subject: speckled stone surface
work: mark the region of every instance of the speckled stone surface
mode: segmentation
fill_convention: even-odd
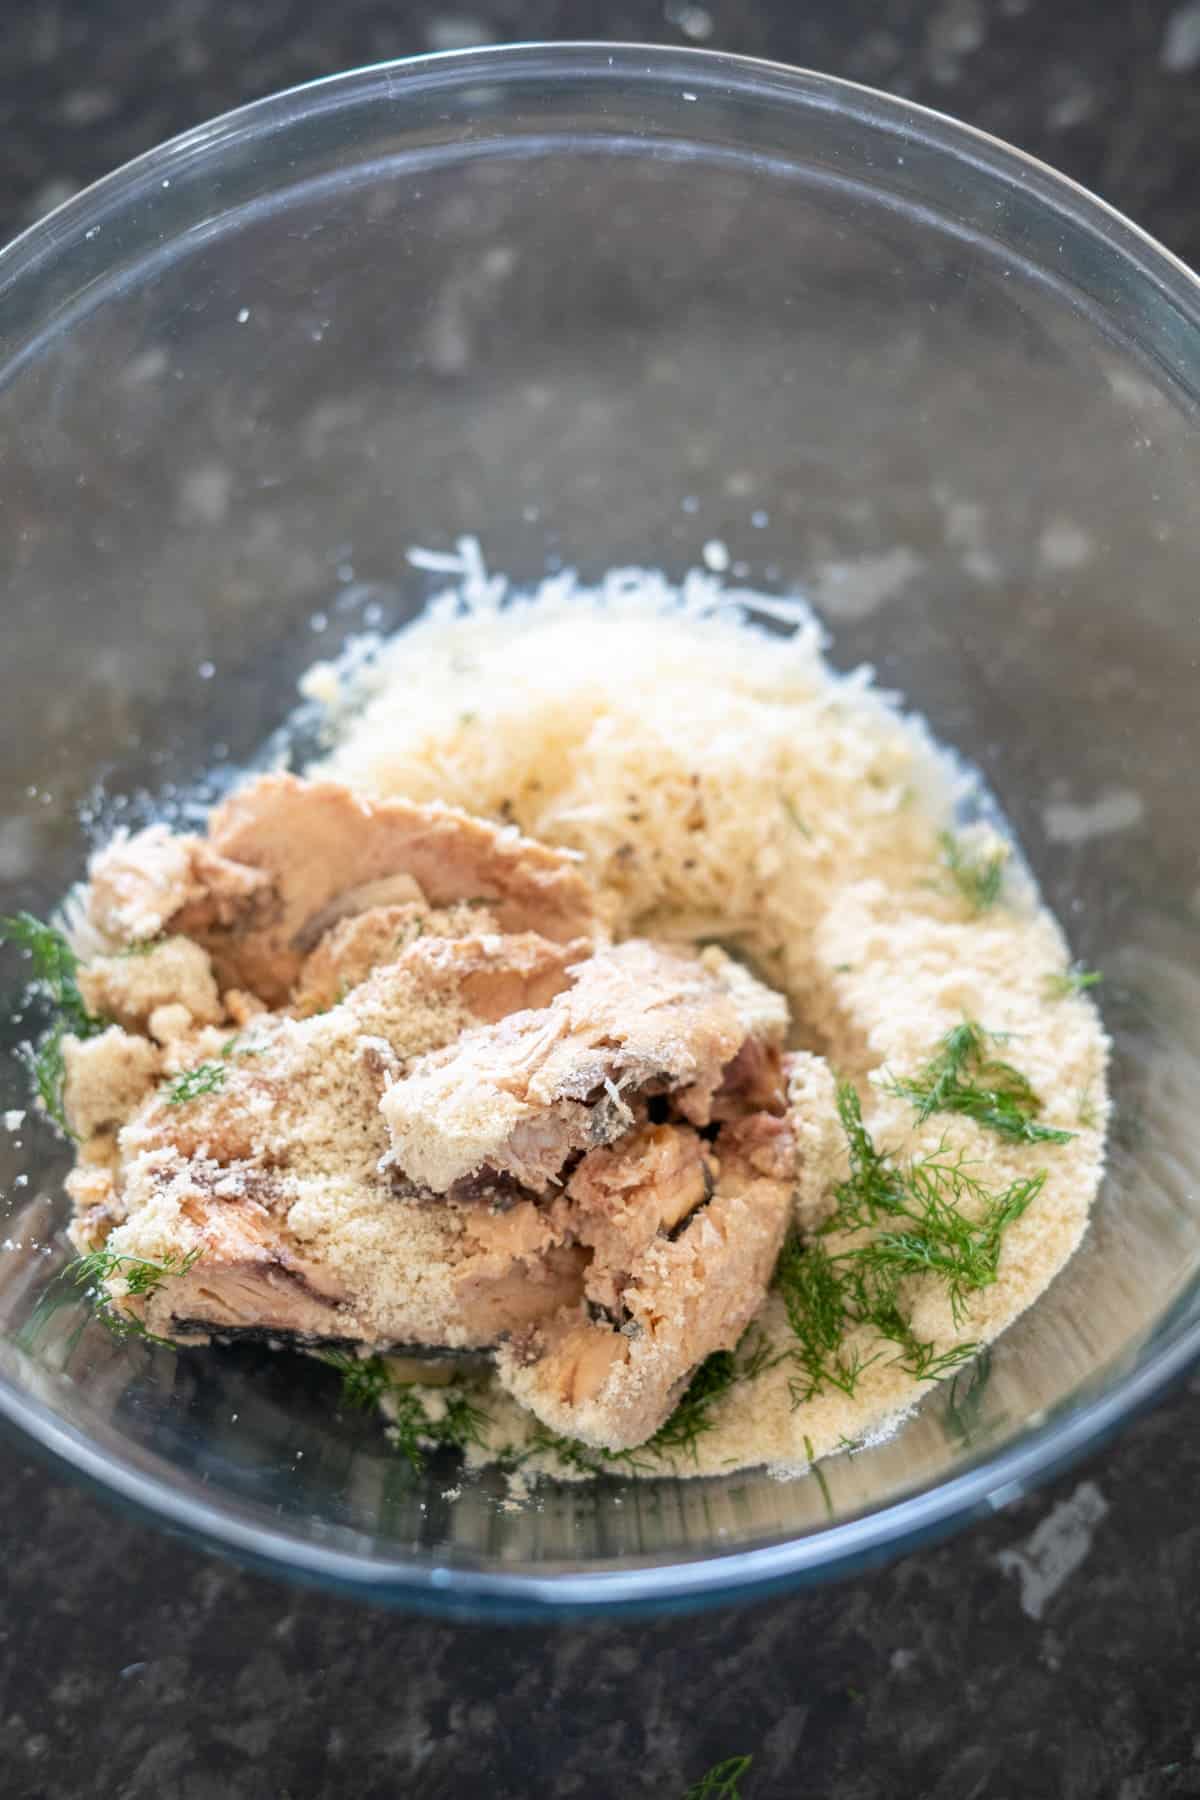
[[[1144,1800],[1200,1793],[1200,1664],[1197,1379],[1082,1467],[951,1543],[910,1556],[872,1577],[734,1613],[619,1627],[487,1630],[384,1615],[246,1575],[120,1518],[4,1445],[0,1481],[7,1548],[0,1639],[0,1792],[15,1799],[334,1800],[334,1796],[678,1796],[718,1758],[754,1753],[744,1800],[806,1795],[815,1800]],[[290,0],[28,0],[10,9],[0,62],[0,233],[6,236],[98,175],[163,138],[239,102],[344,66],[422,50],[531,37],[604,36],[717,46],[802,63],[879,85],[956,113],[1046,158],[1127,211],[1184,257],[1200,261],[1200,3],[1151,0],[668,0],[472,0],[469,6],[357,0],[322,9]]]

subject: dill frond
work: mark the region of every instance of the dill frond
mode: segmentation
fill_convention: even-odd
[[[342,1400],[354,1410],[370,1410],[377,1406],[392,1382],[385,1363],[381,1357],[360,1358],[348,1352],[329,1350],[320,1353],[319,1359],[337,1371],[341,1378]]]
[[[27,1047],[23,1055],[38,1098],[45,1113],[65,1135],[72,1136],[65,1114],[64,1096],[66,1071],[63,1041],[69,1029],[65,1022],[60,1020],[36,1045]]]
[[[119,1276],[125,1280],[127,1292],[134,1296],[149,1296],[155,1292],[165,1279],[186,1274],[199,1258],[199,1247],[179,1257],[171,1254],[159,1260],[133,1254],[117,1253],[102,1248],[79,1257],[67,1270],[77,1285],[92,1289],[102,1288],[109,1280]]]
[[[201,1063],[177,1076],[164,1087],[164,1097],[169,1105],[182,1105],[202,1096],[219,1092],[224,1087],[227,1074],[227,1061],[213,1062]],[[222,1056],[227,1055],[223,1049]]]
[[[991,1350],[986,1346],[981,1346],[977,1356],[968,1368],[959,1371],[948,1385],[946,1400],[946,1420],[954,1437],[965,1446],[970,1446],[979,1420],[982,1404],[991,1376]]]
[[[908,1169],[905,1205],[896,1212],[902,1228],[883,1230],[868,1243],[843,1255],[876,1282],[879,1297],[894,1299],[895,1286],[908,1275],[932,1274],[947,1290],[955,1325],[961,1323],[967,1295],[995,1283],[1004,1231],[1023,1214],[1044,1185],[1045,1171],[994,1194],[988,1191],[969,1175],[962,1160],[941,1154],[914,1162]],[[981,1217],[974,1221],[961,1210],[961,1202],[968,1198],[983,1205]],[[868,1302],[868,1321],[876,1306]]]
[[[65,1071],[63,1040],[68,1034],[84,1040],[106,1030],[109,1021],[90,1012],[77,983],[78,959],[62,932],[24,911],[12,916],[0,917],[0,942],[11,942],[26,951],[32,963],[32,983],[52,1006],[55,1016],[40,1041],[23,1056],[42,1110],[67,1137],[72,1135],[66,1119],[64,1101]]]
[[[812,839],[812,831],[790,798],[782,795],[780,803],[792,825],[796,828],[807,841]]]
[[[447,1448],[462,1451],[470,1444],[481,1445],[489,1416],[473,1399],[469,1390],[455,1381],[445,1393],[445,1412],[435,1417],[422,1401],[419,1384],[395,1379],[382,1356],[361,1358],[347,1352],[332,1350],[321,1352],[318,1358],[340,1374],[343,1401],[354,1410],[374,1410],[386,1398],[391,1409],[387,1434],[416,1473],[422,1472],[429,1449]]]
[[[810,1472],[817,1481],[828,1517],[834,1517],[834,1511],[826,1477],[816,1456],[811,1438],[805,1434],[803,1441]]]
[[[740,1783],[750,1770],[753,1760],[752,1756],[746,1755],[727,1759],[709,1769],[699,1782],[692,1785],[684,1796],[684,1800],[742,1800]]]
[[[999,899],[1003,889],[1006,855],[1002,847],[987,853],[965,845],[950,831],[942,831],[938,838],[942,863],[959,895],[975,915],[990,909]]]
[[[88,1010],[77,984],[78,961],[64,935],[56,928],[40,921],[26,911],[12,916],[0,917],[0,942],[12,942],[27,951],[33,966],[33,980],[57,1009],[67,1030],[86,1036],[102,1025]]]
[[[1103,981],[1102,972],[1086,969],[1081,963],[1072,963],[1065,971],[1048,973],[1043,983],[1047,998],[1060,999],[1080,995]]]
[[[712,1411],[718,1400],[740,1380],[751,1379],[767,1366],[771,1356],[765,1341],[751,1329],[742,1340],[743,1345],[753,1335],[755,1339],[744,1358],[740,1350],[715,1352],[702,1363],[674,1411],[643,1448],[652,1455],[670,1458],[679,1452],[687,1452],[695,1461],[698,1441],[713,1426]]]
[[[201,1255],[199,1247],[178,1257],[172,1253],[159,1260],[132,1254],[118,1253],[101,1248],[78,1258],[62,1272],[77,1285],[85,1289],[94,1302],[96,1316],[114,1338],[121,1342],[134,1338],[175,1350],[178,1346],[149,1329],[140,1317],[115,1304],[106,1290],[107,1283],[115,1277],[123,1277],[129,1296],[150,1297],[169,1278],[185,1274]]]
[[[831,1386],[851,1398],[863,1372],[875,1358],[863,1360],[858,1352],[843,1349],[843,1340],[855,1320],[844,1272],[819,1239],[806,1246],[795,1233],[784,1244],[776,1269],[775,1284],[784,1301],[788,1322],[797,1343],[792,1355],[801,1372],[789,1385],[793,1406],[800,1405]]]
[[[860,1229],[874,1224],[879,1214],[894,1212],[900,1188],[896,1171],[890,1166],[887,1153],[878,1150],[863,1122],[860,1099],[852,1083],[841,1081],[836,1089],[836,1106],[846,1140],[850,1165],[850,1178],[835,1185],[836,1211],[825,1227],[825,1231]]]
[[[801,1372],[789,1384],[794,1407],[832,1388],[852,1397],[862,1374],[892,1346],[890,1361],[921,1381],[940,1379],[972,1358],[980,1347],[973,1341],[942,1348],[917,1336],[904,1301],[905,1285],[911,1276],[935,1280],[946,1292],[956,1328],[962,1323],[970,1295],[996,1282],[1004,1234],[1043,1190],[1045,1171],[992,1191],[976,1176],[962,1154],[942,1147],[901,1167],[878,1150],[864,1124],[856,1093],[844,1083],[838,1090],[838,1106],[848,1145],[851,1173],[835,1190],[836,1208],[823,1233],[807,1242],[794,1232],[784,1244],[774,1277],[795,1342],[789,1354]],[[871,1354],[846,1343],[849,1335],[864,1327],[880,1344]],[[827,1235],[832,1230],[859,1234],[862,1240],[831,1251]]]
[[[997,1039],[973,1021],[964,1021],[945,1036],[933,1057],[916,1077],[892,1080],[888,1091],[910,1100],[921,1123],[939,1111],[966,1117],[1016,1143],[1066,1143],[1075,1134],[1036,1123],[1042,1105],[1027,1078],[1011,1064],[992,1056],[988,1045]]]
[[[160,934],[152,938],[128,944],[114,953],[119,960],[126,960],[144,957],[159,949],[167,940],[165,934]]]

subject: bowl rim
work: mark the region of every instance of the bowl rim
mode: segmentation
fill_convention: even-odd
[[[1065,1413],[1062,1408],[954,1476],[803,1535],[778,1537],[746,1548],[540,1573],[410,1555],[377,1559],[303,1538],[195,1500],[158,1475],[113,1460],[84,1434],[0,1374],[0,1420],[68,1474],[136,1515],[257,1569],[372,1600],[435,1612],[527,1620],[540,1616],[661,1611],[746,1599],[807,1582],[845,1576],[956,1529],[982,1513],[994,1511],[1062,1470],[1148,1405],[1200,1357],[1200,1321],[1175,1324],[1102,1389]],[[147,178],[219,151],[233,141],[295,124],[305,117],[381,88],[393,98],[431,78],[449,91],[480,80],[504,84],[520,75],[568,73],[601,83],[638,80],[656,93],[676,75],[695,86],[790,99],[799,109],[836,111],[898,134],[914,129],[949,159],[963,156],[1033,193],[1040,205],[1069,214],[1169,295],[1177,307],[1200,326],[1200,279],[1177,257],[1104,200],[1024,151],[936,110],[821,72],[718,50],[598,40],[566,40],[481,46],[363,65],[282,90],[198,125],[131,160],[74,195],[0,249],[0,298],[49,259],[95,214],[139,193]]]

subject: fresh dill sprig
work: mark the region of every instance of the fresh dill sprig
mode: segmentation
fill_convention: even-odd
[[[354,1410],[368,1411],[375,1408],[394,1381],[381,1356],[361,1358],[348,1352],[328,1350],[319,1353],[319,1359],[335,1370],[341,1378],[341,1393],[344,1403]]]
[[[848,1291],[844,1273],[819,1239],[806,1246],[796,1233],[785,1242],[776,1268],[775,1285],[783,1298],[790,1328],[797,1341],[792,1355],[802,1373],[789,1384],[793,1405],[800,1405],[831,1386],[851,1398],[865,1368],[880,1354],[864,1360],[859,1352],[842,1347],[850,1319]]]
[[[921,1381],[939,1379],[971,1358],[980,1346],[969,1341],[941,1349],[917,1335],[903,1301],[904,1285],[910,1276],[930,1276],[946,1290],[955,1327],[961,1324],[969,1295],[995,1283],[1005,1231],[1025,1212],[1044,1186],[1045,1171],[992,1191],[973,1172],[963,1155],[945,1147],[901,1167],[877,1148],[863,1121],[857,1093],[845,1082],[838,1088],[837,1105],[849,1147],[850,1175],[835,1188],[835,1210],[819,1236],[807,1242],[794,1232],[784,1244],[774,1278],[796,1342],[790,1353],[800,1372],[789,1385],[796,1407],[831,1388],[852,1397],[864,1372],[893,1346],[891,1361]],[[866,1328],[879,1345],[870,1354],[846,1341],[858,1328]],[[832,1231],[855,1235],[861,1240],[833,1251],[826,1240]]]
[[[0,942],[11,942],[27,951],[33,966],[33,982],[54,1009],[56,1015],[40,1042],[25,1054],[32,1082],[44,1112],[67,1136],[71,1136],[64,1107],[65,1067],[63,1041],[68,1034],[84,1040],[106,1030],[109,1021],[90,1013],[77,982],[78,959],[62,932],[25,911],[0,918]]]
[[[54,1025],[35,1047],[29,1047],[22,1053],[39,1100],[45,1113],[66,1136],[73,1136],[66,1118],[64,1099],[66,1073],[63,1041],[70,1029],[61,1021]]]
[[[810,1436],[804,1435],[803,1441],[810,1472],[816,1480],[821,1493],[827,1515],[831,1519],[834,1515],[834,1510],[826,1477],[817,1457]]]
[[[781,797],[780,803],[791,823],[805,839],[811,840],[813,835],[811,829],[790,798],[786,795]]]
[[[62,932],[24,911],[12,916],[0,917],[0,942],[11,942],[26,950],[33,964],[33,979],[56,1008],[66,1029],[80,1036],[90,1035],[104,1025],[87,1008],[77,983],[78,959]]]
[[[213,1062],[207,1061],[183,1072],[166,1085],[163,1091],[167,1103],[171,1105],[182,1105],[202,1096],[219,1092],[224,1087],[228,1070],[226,1061]]]
[[[859,1096],[851,1083],[843,1081],[837,1085],[836,1106],[847,1144],[850,1172],[848,1179],[835,1185],[836,1219],[838,1228],[853,1229],[873,1224],[879,1213],[894,1212],[900,1189],[899,1174],[890,1163],[887,1152],[878,1150],[863,1121]]]
[[[416,1474],[424,1470],[426,1450],[446,1448],[462,1452],[470,1444],[481,1444],[488,1416],[462,1389],[447,1393],[445,1412],[439,1416],[430,1415],[413,1384],[392,1383],[388,1391],[391,1407],[388,1435]]]
[[[62,1272],[88,1292],[95,1304],[96,1317],[119,1342],[133,1337],[172,1349],[178,1348],[171,1341],[152,1332],[138,1315],[114,1304],[106,1289],[107,1283],[115,1277],[123,1277],[129,1296],[148,1298],[169,1278],[183,1275],[194,1265],[201,1253],[198,1247],[183,1255],[169,1254],[159,1260],[133,1254],[111,1252],[102,1248],[79,1257]]]
[[[738,1382],[753,1379],[769,1366],[773,1360],[768,1342],[759,1330],[751,1326],[734,1351],[716,1351],[701,1364],[671,1415],[640,1450],[658,1458],[672,1459],[684,1451],[696,1460],[698,1440],[714,1426],[713,1410],[717,1402]]]
[[[740,1783],[750,1770],[754,1758],[750,1754],[725,1760],[709,1769],[701,1779],[687,1790],[682,1800],[742,1800]]]
[[[141,958],[149,955],[164,945],[167,940],[165,935],[161,933],[155,937],[130,943],[115,952],[116,959],[125,960]]]
[[[1079,995],[1102,982],[1103,976],[1101,972],[1087,969],[1077,962],[1071,964],[1065,971],[1049,973],[1044,979],[1044,988],[1047,998],[1060,999]]]
[[[319,1358],[341,1375],[343,1401],[355,1410],[373,1410],[386,1398],[390,1402],[389,1436],[417,1474],[423,1470],[428,1449],[447,1448],[463,1451],[470,1444],[481,1445],[488,1416],[461,1384],[453,1382],[445,1392],[445,1410],[439,1417],[430,1413],[420,1396],[419,1384],[396,1380],[382,1356],[359,1358],[348,1352],[324,1351]]]
[[[200,1250],[196,1248],[180,1256],[169,1254],[160,1260],[133,1254],[112,1252],[102,1248],[79,1257],[68,1269],[76,1285],[98,1289],[118,1275],[125,1280],[127,1292],[133,1296],[148,1296],[155,1293],[164,1280],[187,1273],[199,1258]]]
[[[1066,1143],[1075,1134],[1036,1123],[1042,1105],[1027,1078],[1009,1063],[991,1055],[988,1043],[997,1041],[974,1021],[964,1021],[945,1035],[933,1057],[916,1077],[892,1080],[888,1091],[912,1101],[921,1124],[938,1111],[965,1116],[1011,1141],[1028,1144],[1041,1142]]]
[[[965,845],[950,831],[942,831],[938,838],[942,863],[958,893],[973,913],[979,914],[987,910],[999,900],[1003,888],[1006,858],[1003,848],[985,851]]]
[[[946,1390],[946,1408],[945,1417],[953,1436],[964,1446],[970,1446],[979,1420],[983,1401],[991,1376],[991,1350],[984,1345],[970,1366],[956,1374]]]

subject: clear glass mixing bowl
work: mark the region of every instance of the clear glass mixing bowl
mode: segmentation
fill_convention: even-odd
[[[0,1260],[0,1409],[64,1465],[148,1516],[260,1565],[389,1601],[515,1615],[725,1599],[861,1566],[1006,1500],[1074,1455],[1159,1390],[1200,1346],[1200,882],[1190,770],[1199,761],[1200,289],[1186,269],[1097,201],[1020,154],[915,106],[811,74],[705,53],[598,45],[493,49],[366,70],[254,105],[176,140],[68,203],[0,256],[0,432],[8,629],[0,675],[0,908],[45,910],[81,870],[99,782],[106,825],[196,789],[204,771],[245,761],[287,713],[301,669],[365,621],[400,623],[429,592],[404,551],[476,532],[494,566],[530,578],[561,557],[588,574],[637,560],[681,571],[719,537],[760,584],[809,593],[830,620],[839,664],[868,660],[988,775],[1080,957],[1103,969],[1118,1107],[1109,1176],[1083,1251],[996,1350],[989,1379],[944,1387],[892,1441],[788,1484],[765,1476],[554,1488],[513,1512],[489,1475],[449,1502],[450,1469],[411,1481],[372,1421],[339,1413],[335,1381],[308,1361],[243,1350],[182,1353],[114,1346],[61,1287],[33,1314],[60,1252],[62,1149],[33,1119],[0,1137],[9,1244]],[[26,1105],[23,1072],[4,1058],[0,1106]]]

